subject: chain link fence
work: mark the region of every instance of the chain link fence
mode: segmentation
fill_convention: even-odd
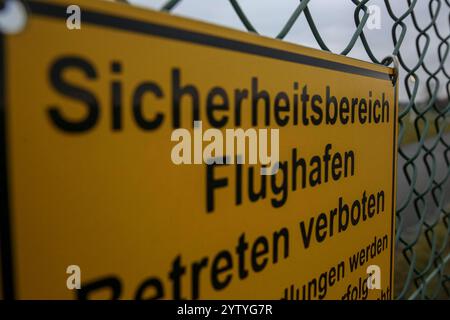
[[[376,63],[390,65],[392,59],[387,57],[394,54],[400,62],[399,144],[398,183],[396,231],[395,294],[397,299],[448,299],[450,295],[450,143],[450,60],[449,54],[450,30],[450,0],[335,0],[331,1],[311,0],[290,1],[290,13],[273,37],[315,47],[322,50],[356,57]],[[251,1],[223,0],[218,8],[220,0],[208,1],[171,0],[166,2],[139,0],[119,0],[136,5],[147,5],[160,10],[201,19],[206,17],[204,7],[209,5],[211,12],[218,10],[216,16],[221,14],[225,4],[239,20],[240,25],[225,21],[220,23],[259,34],[255,19],[250,18],[245,8],[258,7],[262,2]],[[321,27],[325,20],[339,13],[326,9],[337,4],[345,8],[352,15],[339,18],[354,21],[346,25],[348,39],[346,43],[339,43],[341,49],[336,50],[329,44],[326,35],[328,28],[323,31]],[[265,21],[277,19],[276,9],[284,1],[270,3],[264,13]],[[304,41],[291,36],[297,32],[305,32],[306,28],[313,40]],[[331,26],[338,34],[343,26],[338,22]],[[195,8],[203,8],[199,13],[195,14]],[[302,25],[302,30],[294,29],[298,24]],[[180,6],[191,10],[177,10]],[[215,23],[214,17],[208,20]]]

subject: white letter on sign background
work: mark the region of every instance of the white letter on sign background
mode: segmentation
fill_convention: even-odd
[[[377,265],[369,265],[366,270],[366,271],[369,276],[367,280],[367,285],[368,289],[381,289],[381,271],[379,266]]]
[[[66,284],[68,289],[70,290],[77,289],[81,289],[81,270],[79,266],[77,265],[71,265],[67,267],[66,272],[66,273],[71,275],[67,278]]]

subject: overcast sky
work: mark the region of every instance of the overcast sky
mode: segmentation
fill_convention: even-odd
[[[355,6],[351,0],[311,0],[308,6],[319,30],[328,47],[335,53],[340,53],[347,45],[355,29],[354,18],[353,18]],[[240,0],[239,3],[249,19],[260,34],[272,37],[276,36],[299,3],[299,0]],[[182,0],[171,13],[241,30],[246,30],[234,11],[228,0]],[[374,54],[379,60],[392,53],[394,47],[391,32],[393,21],[388,14],[383,0],[371,0],[367,5],[378,5],[381,10],[381,29],[364,30]],[[284,40],[310,47],[319,48],[311,32],[304,15],[301,15]],[[409,67],[414,67],[418,60],[415,44],[418,32],[414,27],[410,16],[405,21],[408,28],[402,48],[403,59]],[[439,63],[437,54],[439,41],[433,29],[431,33],[430,46],[425,61],[427,65],[433,72],[437,67]],[[437,19],[437,24],[442,36],[446,38],[450,33],[449,18],[450,8],[442,1],[442,8]],[[420,27],[424,27],[431,21],[428,9],[428,0],[418,0],[414,10]],[[348,55],[352,57],[370,61],[359,39],[356,45]],[[408,6],[407,0],[390,0],[395,15],[399,16],[407,10]],[[128,0],[134,4],[158,9],[167,1],[157,0]],[[446,96],[445,87],[447,81],[441,71],[438,77],[441,83],[439,92],[441,96]],[[425,82],[421,79],[418,100],[426,99]],[[407,99],[404,83],[401,83],[401,100]],[[445,64],[446,68],[450,74],[450,55]],[[417,71],[419,76],[424,80],[424,70]],[[424,38],[419,42],[422,46],[426,43]],[[397,34],[400,35],[400,27]]]

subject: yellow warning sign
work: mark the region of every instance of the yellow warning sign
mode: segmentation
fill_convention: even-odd
[[[1,180],[1,264],[3,297],[23,299],[112,299],[388,299],[392,298],[396,147],[396,89],[393,69],[296,45],[121,4],[98,1],[76,0],[81,13],[80,28],[69,28],[67,7],[75,1],[29,1],[27,25],[19,34],[3,34],[1,44]]]

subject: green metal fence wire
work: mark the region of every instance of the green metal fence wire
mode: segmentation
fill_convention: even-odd
[[[392,45],[392,55],[396,55],[401,67],[399,84],[405,87],[407,102],[399,111],[399,143],[398,154],[399,158],[398,179],[405,181],[404,187],[398,189],[396,218],[396,237],[395,290],[397,299],[423,299],[450,298],[450,132],[450,60],[449,56],[450,28],[450,0],[419,0],[428,4],[428,12],[419,9],[417,0],[385,0],[383,4],[388,14],[383,18],[392,20],[391,34],[383,39]],[[340,53],[347,56],[359,40],[371,62],[388,65],[391,61],[375,55],[364,31],[370,15],[371,0],[339,0],[348,2],[354,5],[354,31],[349,41]],[[315,0],[299,0],[298,4],[275,38],[284,39],[300,19],[305,19],[318,45],[322,50],[331,51],[321,34],[309,7]],[[256,29],[237,0],[229,0],[229,4],[246,29],[251,32],[258,33]],[[184,0],[169,0],[160,9],[169,12]],[[426,60],[430,55],[437,55],[438,63],[437,67],[432,68]],[[403,1],[403,12],[395,13],[393,3]],[[415,48],[405,42],[406,34],[415,38]],[[426,87],[425,100],[418,94],[420,85]],[[427,23],[419,23],[418,16],[419,10],[421,18],[426,17]],[[437,23],[438,18],[444,19],[446,29]],[[444,91],[444,99],[439,98],[439,91]],[[438,45],[434,48],[430,44],[437,41]],[[411,225],[411,215],[415,223]],[[411,56],[415,58],[411,65]]]

